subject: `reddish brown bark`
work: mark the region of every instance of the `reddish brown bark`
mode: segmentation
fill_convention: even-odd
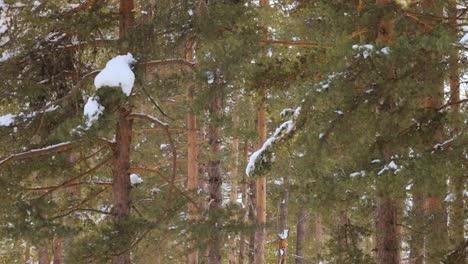
[[[378,205],[377,203],[375,222],[376,222],[376,259],[378,264],[400,264],[400,254],[399,241],[397,227],[398,220],[397,219],[397,207],[394,201],[386,195],[379,195]]]
[[[257,179],[256,186],[256,209],[257,223],[259,226],[255,234],[255,264],[264,264],[265,244],[264,246],[265,238],[266,210],[266,178],[263,176]],[[261,148],[266,139],[266,112],[263,95],[257,109],[257,130],[260,137],[260,141],[258,145],[257,149]]]
[[[123,106],[118,109],[117,117],[116,140],[112,163],[113,183],[112,189],[113,191],[113,204],[112,213],[115,220],[122,220],[128,217],[130,213],[130,189],[131,187],[129,174],[130,164],[130,151],[132,135],[132,120],[128,118],[130,110]],[[131,264],[130,253],[127,249],[124,249],[125,252],[112,258],[112,262],[115,264]]]
[[[258,227],[255,233],[255,247],[254,256],[255,264],[265,264],[265,235],[266,213],[266,178],[263,176],[257,179],[256,186],[256,215]],[[260,91],[259,96],[260,100],[257,106],[257,120],[256,126],[260,139],[257,149],[261,148],[266,139],[266,113],[265,98],[264,91]],[[270,0],[260,0],[260,6],[264,9],[269,9],[270,5]],[[265,31],[264,40],[268,39],[267,31],[265,26]]]
[[[115,140],[115,146],[113,150],[112,168],[113,178],[113,184],[112,188],[113,194],[113,203],[112,214],[115,220],[120,221],[128,217],[130,213],[130,188],[131,188],[129,172],[130,166],[130,152],[132,136],[132,128],[133,120],[128,118],[132,110],[126,106],[122,105],[117,109],[117,120]],[[127,30],[134,23],[134,4],[133,0],[120,0],[120,17],[119,38],[122,40],[125,36]],[[130,254],[130,250],[127,248],[123,248],[120,254],[112,257],[112,264],[131,264]]]
[[[197,127],[196,118],[195,114],[191,108],[193,106],[194,90],[194,85],[190,83],[187,90],[187,98],[189,106],[189,110],[187,113],[187,176],[188,174],[187,183],[187,189],[192,192],[198,188],[198,166],[197,162],[198,156],[197,133]],[[185,58],[188,61],[192,61],[195,53],[197,42],[195,38],[190,38],[186,45]],[[187,264],[198,264],[198,251],[196,250],[187,255]],[[197,219],[197,215],[195,206],[193,204],[189,204],[189,211],[188,218],[193,221]]]
[[[134,20],[134,13],[133,8],[134,10],[134,4],[133,0],[120,0],[120,19],[119,36],[121,39],[124,38],[126,32],[129,27],[133,24]]]

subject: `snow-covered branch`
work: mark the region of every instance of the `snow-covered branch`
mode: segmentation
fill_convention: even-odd
[[[43,148],[35,149],[11,155],[1,160],[0,161],[0,166],[3,165],[8,162],[12,161],[25,159],[30,157],[43,155],[51,153],[59,152],[70,149],[73,145],[73,143],[71,142],[65,142],[57,144],[48,146]]]
[[[275,158],[273,150],[276,145],[285,139],[291,136],[291,135],[296,129],[297,119],[300,113],[301,107],[298,107],[294,112],[291,119],[281,124],[275,131],[271,137],[266,140],[261,148],[253,153],[250,157],[246,169],[246,176],[257,176],[265,173],[265,171],[269,169],[274,161]]]

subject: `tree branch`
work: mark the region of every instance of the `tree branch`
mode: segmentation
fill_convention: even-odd
[[[24,152],[11,155],[6,158],[2,160],[0,160],[0,166],[7,163],[11,161],[26,159],[35,156],[39,156],[51,153],[61,152],[62,151],[70,149],[73,145],[73,143],[71,142],[64,142],[62,143],[61,143],[42,148],[38,149],[34,149]]]

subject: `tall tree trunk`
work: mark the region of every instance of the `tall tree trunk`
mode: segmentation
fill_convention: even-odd
[[[265,176],[262,176],[257,179],[256,186],[256,212],[258,228],[255,234],[255,264],[264,264],[265,262],[264,258],[265,252],[265,235],[266,213],[266,180]],[[266,139],[266,113],[264,99],[264,95],[262,94],[257,110],[257,130],[260,137],[260,141],[258,145],[258,150],[262,146]]]
[[[400,239],[398,236],[398,230],[397,226],[398,222],[398,218],[397,205],[395,201],[383,188],[384,184],[380,184],[377,197],[377,203],[375,215],[376,233],[376,260],[377,264],[400,264]],[[392,17],[387,14],[385,14],[381,19],[378,26],[377,37],[376,42],[384,44],[388,44],[391,40],[393,33]],[[388,148],[391,146],[383,146],[383,154],[385,162],[390,162],[392,154],[392,151]],[[392,0],[376,0],[376,4],[390,4]]]
[[[305,240],[306,232],[307,214],[307,210],[303,207],[302,207],[299,212],[297,226],[296,248],[296,259],[295,263],[298,264],[303,264],[304,262],[304,252]]]
[[[117,119],[115,141],[115,147],[113,151],[112,169],[113,177],[113,183],[112,187],[113,195],[113,202],[112,215],[117,222],[125,219],[130,215],[130,188],[131,188],[129,172],[130,166],[130,153],[132,134],[132,127],[133,121],[128,118],[129,114],[131,113],[131,109],[124,106],[120,106],[117,111]],[[125,36],[127,30],[134,23],[134,4],[133,0],[120,0],[120,17],[119,38],[122,40]],[[123,245],[124,247],[120,255],[114,256],[112,258],[112,264],[130,264],[131,262],[129,249],[125,247],[129,245]]]
[[[281,194],[280,202],[279,225],[279,249],[278,247],[279,253],[279,264],[287,264],[287,252],[288,236],[289,232],[288,227],[288,210],[289,198],[289,194],[287,186],[287,177],[284,177],[283,179],[285,187]]]
[[[198,189],[198,166],[197,162],[198,156],[197,133],[197,129],[196,118],[195,114],[192,108],[193,107],[194,89],[194,84],[189,83],[187,91],[187,98],[189,106],[189,109],[187,113],[187,176],[188,174],[187,183],[187,190],[192,191]],[[197,44],[196,38],[190,38],[186,45],[185,58],[188,61],[193,61]],[[199,251],[195,250],[187,255],[187,264],[198,264],[198,252]],[[197,219],[196,206],[190,203],[189,205],[188,220],[194,221]]]
[[[255,180],[250,180],[249,185],[250,192],[249,195],[250,202],[249,203],[249,209],[248,216],[250,223],[254,224],[257,222],[256,211],[256,202],[257,204],[256,195],[257,181]],[[249,264],[254,264],[255,262],[256,246],[256,232],[255,232],[250,235],[249,242],[249,250],[248,254],[249,258]]]
[[[248,219],[248,206],[247,202],[248,198],[248,186],[246,177],[245,173],[243,173],[241,189],[242,195],[242,203],[243,207],[242,222],[247,225]],[[240,264],[244,264],[246,244],[245,241],[246,237],[241,232],[240,236],[239,255],[239,259],[238,263]],[[243,151],[243,165],[246,165],[248,161],[248,141],[246,140],[244,144]]]
[[[112,188],[114,197],[113,202],[113,211],[112,213],[115,220],[120,221],[126,219],[130,213],[130,189],[131,187],[129,174],[130,162],[130,152],[132,133],[132,121],[128,117],[130,110],[122,105],[118,110],[117,117],[118,119],[116,131],[116,141],[113,156],[113,163],[112,167],[113,177],[113,184]],[[131,264],[130,256],[130,252],[127,248],[123,248],[124,253],[121,254],[112,258],[112,262],[115,264]]]
[[[376,259],[378,264],[400,264],[400,254],[399,241],[397,227],[398,220],[397,217],[397,207],[394,200],[392,199],[386,194],[381,193],[378,198],[378,202],[376,210]]]
[[[232,138],[232,157],[231,182],[230,203],[236,204],[238,195],[238,180],[239,174],[238,176],[239,158],[239,140],[237,135]],[[229,260],[229,264],[236,264],[236,234],[237,233],[233,232],[230,239],[228,256]],[[239,126],[239,117],[236,104],[233,107],[233,126],[234,130],[237,130]],[[237,103],[238,97],[238,92],[236,88],[234,88],[233,101]]]
[[[255,264],[265,264],[265,235],[266,213],[266,179],[263,175],[257,179],[256,186],[256,214],[258,227],[255,236],[255,247],[254,256]],[[260,141],[258,145],[258,150],[262,146],[266,139],[266,107],[264,102],[265,98],[264,91],[260,91],[260,101],[257,107],[257,131],[260,137]],[[260,0],[260,6],[264,9],[268,9],[270,5],[270,0]],[[265,30],[264,40],[267,40],[267,33]]]
[[[446,175],[436,171],[427,176],[426,183],[427,192],[424,203],[427,222],[425,243],[426,253],[426,264],[439,264],[448,249],[447,215],[445,205],[443,200],[446,194]],[[427,67],[423,68],[424,72],[424,78],[434,83],[428,87],[428,98],[432,100],[432,104],[426,104],[426,111],[430,114],[436,113],[438,108],[442,105],[443,101],[444,87],[443,80],[444,76],[442,74],[436,75],[434,72],[436,66],[443,58],[443,54],[435,54],[439,57],[436,57],[432,54],[427,54],[433,56],[427,56]],[[443,16],[444,0],[424,0],[422,4],[423,12],[437,16]],[[432,130],[432,138],[429,143],[430,147],[443,140],[443,133],[444,127],[440,125]]]
[[[209,248],[209,264],[220,264],[222,256],[222,243],[221,224],[218,219],[219,218],[218,214],[222,204],[222,172],[220,156],[221,150],[220,121],[223,115],[223,110],[222,106],[223,102],[223,97],[222,82],[219,71],[217,72],[215,78],[216,85],[212,85],[210,92],[212,102],[209,110],[211,119],[209,127],[208,138],[210,149],[210,159],[208,163],[209,189],[209,209],[215,223],[210,235],[211,235],[208,248]]]
[[[457,171],[450,176],[450,190],[454,197],[453,201],[450,208],[450,241],[453,247],[459,246],[464,240],[464,193],[464,177],[463,172]],[[454,46],[450,49],[449,58],[449,72],[450,94],[450,98],[452,102],[456,102],[460,101],[460,82],[458,61],[459,57],[459,50]],[[453,27],[454,35],[453,39],[457,40],[457,20],[455,19],[457,15],[457,0],[448,0],[448,16],[453,19],[451,26]],[[456,104],[451,107],[453,118],[453,129],[455,133],[459,131],[458,127],[461,123],[462,120],[460,114],[460,104]]]

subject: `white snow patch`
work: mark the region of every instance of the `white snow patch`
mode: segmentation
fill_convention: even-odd
[[[281,177],[280,179],[275,179],[274,182],[275,185],[281,185],[285,182],[284,181]]]
[[[366,175],[365,171],[362,171],[358,172],[354,172],[349,175],[349,176],[353,178],[353,177],[357,177],[364,176]]]
[[[278,234],[278,237],[282,240],[284,240],[288,238],[288,234],[289,230],[288,229],[284,229],[283,231],[282,229],[282,232]]]
[[[16,116],[10,113],[2,116],[0,116],[0,126],[9,126],[13,124],[14,124]]]
[[[389,47],[385,47],[381,49],[380,52],[382,52],[384,54],[388,55],[390,52],[391,51]]]
[[[461,38],[463,39],[460,39],[459,43],[466,47],[468,47],[468,33],[467,33]]]
[[[132,174],[131,173],[130,178],[131,185],[134,185],[139,184],[143,182],[143,179],[136,174]]]
[[[451,193],[449,194],[448,194],[444,200],[446,202],[454,202],[456,198],[455,194]]]
[[[209,71],[206,72],[207,78],[207,82],[208,84],[212,84],[214,81],[214,76],[213,72]]]
[[[365,44],[367,45],[354,45],[352,46],[353,50],[359,51],[358,52],[358,53],[355,57],[355,58],[362,57],[365,59],[370,56],[373,50],[374,50],[374,46],[370,44]]]
[[[104,107],[96,100],[100,98],[94,97],[89,97],[84,107],[84,115],[86,120],[86,124],[89,129],[92,126],[93,122],[99,119],[99,115],[100,117],[103,113]]]
[[[94,84],[97,90],[102,87],[119,87],[123,90],[121,91],[128,96],[131,94],[135,80],[135,76],[130,66],[136,62],[131,53],[126,54],[128,55],[119,55],[107,62],[105,68],[95,77]]]

